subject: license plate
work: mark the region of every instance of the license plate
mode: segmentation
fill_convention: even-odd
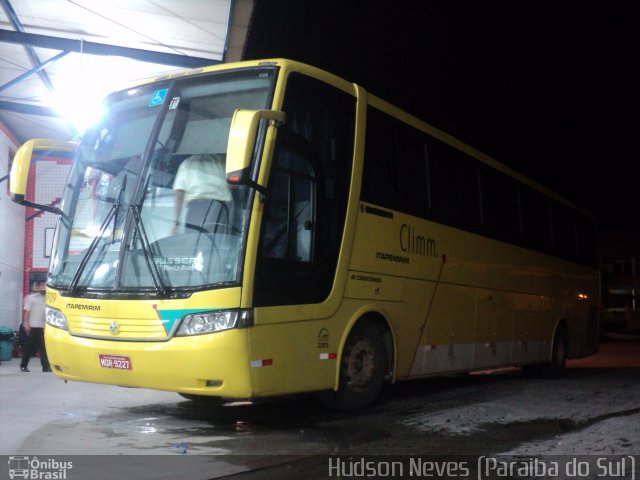
[[[99,359],[101,367],[106,368],[129,370],[133,369],[132,368],[130,358],[125,356],[103,355],[99,355]]]

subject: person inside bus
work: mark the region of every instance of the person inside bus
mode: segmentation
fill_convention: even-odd
[[[229,221],[229,210],[232,198],[230,189],[226,179],[224,154],[200,154],[190,156],[183,161],[178,168],[173,186],[175,197],[174,221],[172,233],[177,233],[181,218],[183,206],[187,208],[184,222],[186,232],[207,232],[214,233],[221,232],[226,233]]]

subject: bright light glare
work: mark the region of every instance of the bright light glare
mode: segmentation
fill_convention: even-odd
[[[110,61],[101,57],[97,57],[79,54],[71,54],[59,62],[60,73],[57,80],[53,103],[62,116],[81,134],[92,124],[96,122],[102,114],[102,99],[113,90],[116,83]]]
[[[86,86],[79,85],[77,89],[66,93],[60,92],[57,96],[55,103],[57,108],[61,115],[73,125],[80,134],[84,132],[87,128],[98,120],[102,114],[102,100],[105,94],[88,91]]]
[[[67,119],[81,134],[91,125],[98,121],[103,113],[101,108],[102,100],[110,93],[123,88],[140,79],[155,77],[175,70],[175,67],[162,66],[115,56],[109,57],[72,53],[56,63],[57,72],[55,86],[55,98],[50,100],[63,117]],[[131,87],[129,93],[134,94],[136,89]]]

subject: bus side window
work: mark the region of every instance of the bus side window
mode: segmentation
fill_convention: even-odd
[[[482,212],[480,194],[480,181],[478,169],[476,163],[461,155],[457,162],[458,169],[458,192],[460,211],[460,224],[462,228],[472,231],[477,231],[481,229],[482,223]]]
[[[520,215],[516,183],[505,175],[484,167],[481,171],[481,187],[484,228],[488,235],[499,240],[514,243],[520,241]]]
[[[363,200],[386,208],[398,209],[398,169],[395,125],[387,115],[369,106],[367,113],[367,130],[365,148],[365,156],[361,196]]]
[[[414,215],[423,217],[427,215],[429,206],[429,191],[425,143],[423,134],[413,128],[400,126],[397,135],[399,181],[399,197],[401,210]]]
[[[429,142],[428,149],[429,179],[431,191],[432,213],[438,220],[446,224],[453,225],[457,224],[459,215],[458,208],[458,198],[456,158],[451,147],[437,140],[433,139]]]

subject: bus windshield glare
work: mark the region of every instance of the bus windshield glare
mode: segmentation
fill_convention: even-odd
[[[269,105],[276,70],[260,68],[240,72],[222,73],[154,83],[111,95],[105,102],[105,115],[83,137],[63,196],[62,209],[49,277],[50,286],[64,290],[81,289],[118,292],[153,291],[158,293],[238,283],[252,194],[248,187],[227,184],[225,176],[226,150],[231,119],[236,109],[263,109]]]

